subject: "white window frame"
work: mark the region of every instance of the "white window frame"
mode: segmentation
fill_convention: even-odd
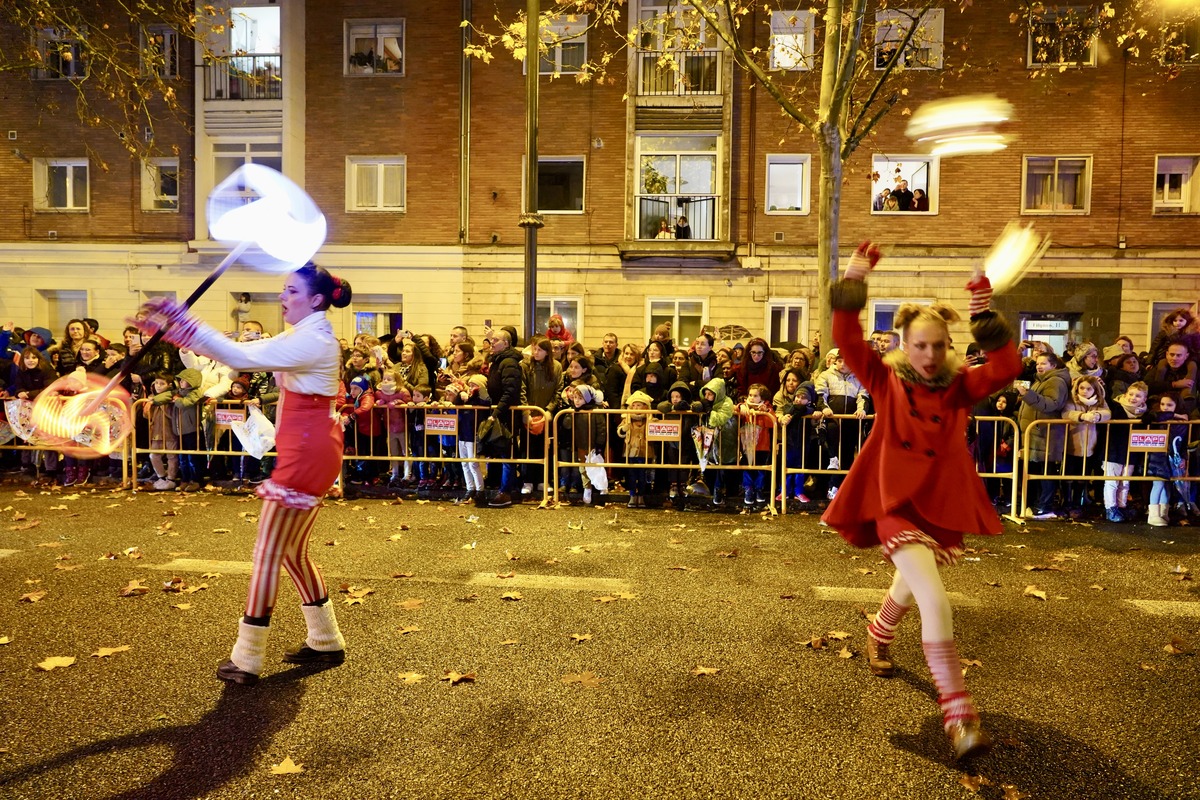
[[[180,162],[178,158],[150,158],[142,161],[141,188],[141,211],[151,213],[179,213]],[[176,176],[176,195],[164,195],[161,191],[161,175],[163,168],[172,168]]]
[[[538,314],[538,318],[534,320],[534,328],[536,333],[545,333],[549,316],[563,313],[560,309],[560,305],[574,306],[570,315],[564,315],[564,325],[571,333],[575,341],[583,342],[584,316],[584,300],[583,296],[558,295],[539,296],[535,303],[535,310]],[[548,311],[543,320],[540,311],[543,304],[547,305]],[[575,320],[573,329],[567,321],[567,316],[572,316]]]
[[[764,323],[764,337],[772,348],[778,346],[772,338],[772,318],[775,311],[781,311],[783,315],[783,323],[786,324],[786,318],[789,311],[793,309],[799,309],[800,313],[799,328],[796,339],[782,339],[778,341],[795,341],[805,345],[809,340],[810,306],[810,299],[795,297],[791,298],[772,298],[767,301],[765,310]]]
[[[554,76],[581,74],[585,70],[581,67],[588,62],[588,42],[587,37],[588,15],[571,15],[545,23],[540,26],[540,38],[547,48],[545,53],[539,52],[538,60],[539,66],[539,75]],[[563,44],[583,44],[583,58],[580,69],[573,66],[563,69]],[[527,70],[527,59],[522,65],[523,75]]]
[[[1022,166],[1021,195],[1021,215],[1086,215],[1090,213],[1090,199],[1092,184],[1093,160],[1091,155],[1073,154],[1066,155],[1036,154],[1023,155]],[[1027,188],[1029,176],[1030,159],[1044,159],[1049,158],[1055,159],[1054,174],[1057,183],[1059,170],[1057,164],[1061,161],[1085,160],[1084,178],[1086,186],[1085,196],[1082,209],[1068,208],[1032,209],[1026,207]]]
[[[367,77],[402,77],[406,76],[407,62],[406,39],[407,27],[405,18],[383,18],[379,19],[344,19],[343,53],[343,72],[344,76]],[[376,65],[379,61],[380,44],[382,37],[395,35],[400,44],[400,68],[396,71],[376,71],[375,65],[353,65],[350,60],[358,51],[353,50],[353,42],[355,38],[368,38],[373,35],[375,39],[375,45],[369,52],[375,53]]]
[[[810,211],[811,187],[811,156],[807,154],[766,154],[765,189],[765,201],[764,205],[765,213],[769,215],[808,215]],[[771,203],[771,167],[775,165],[792,165],[800,167],[802,185],[800,191],[800,208],[773,209]]]
[[[173,27],[163,24],[149,24],[142,27],[140,33],[140,71],[143,76],[156,76],[162,78],[177,78],[180,74],[180,65],[181,49],[179,33]],[[162,37],[162,48],[152,46],[152,40],[157,37]],[[149,53],[154,53],[155,59],[146,58]]]
[[[81,79],[87,76],[88,61],[84,53],[84,39],[50,28],[37,30],[37,48],[42,57],[43,66],[50,63],[49,53],[51,46],[57,46],[60,50],[69,47],[72,57],[67,62],[70,66],[69,70],[61,72],[46,66],[39,67],[34,70],[34,77],[38,79],[53,80],[62,80]]]
[[[407,158],[401,154],[393,156],[346,156],[346,212],[351,213],[405,213],[407,209]],[[358,182],[359,168],[370,168],[375,167],[376,175],[376,204],[367,206],[358,204]],[[385,175],[388,167],[400,167],[402,172],[400,190],[402,203],[398,206],[384,204],[385,188]]]
[[[649,341],[655,326],[652,322],[654,316],[653,312],[655,304],[673,304],[673,310],[671,315],[672,331],[672,338],[675,343],[676,347],[687,346],[691,343],[691,336],[685,343],[681,338],[681,330],[679,308],[681,303],[699,303],[701,307],[700,325],[697,331],[697,335],[708,324],[709,316],[709,301],[707,297],[659,297],[647,296],[645,303],[645,340]]]
[[[719,238],[722,231],[723,216],[726,212],[726,202],[723,193],[723,134],[712,131],[681,131],[667,133],[651,132],[639,133],[636,137],[636,154],[638,169],[633,196],[634,209],[631,217],[635,226],[634,238],[647,239],[642,233],[647,221],[641,217],[642,197],[671,198],[671,211],[667,218],[674,224],[682,209],[692,202],[689,198],[713,198],[712,236],[699,236],[708,229],[704,224],[692,224],[693,219],[699,219],[694,212],[687,214],[693,238],[712,241]],[[713,156],[713,192],[681,192],[686,182],[682,167],[685,159],[705,157]],[[660,193],[649,192],[645,178],[645,159],[674,158],[674,173],[668,177],[668,191]],[[682,148],[658,150],[648,149],[644,146],[652,139],[661,137],[713,141],[713,148],[691,150]]]
[[[542,199],[542,193],[539,187],[538,200],[539,208],[537,213],[545,215],[556,215],[579,216],[585,213],[587,197],[587,158],[583,155],[539,155],[538,158],[540,178],[540,166],[544,163],[579,163],[583,171],[581,177],[583,192],[579,209],[548,209],[541,207]],[[524,166],[527,162],[527,156],[522,156],[522,186],[523,198],[528,189]]]
[[[771,12],[770,68],[774,70],[793,71],[807,71],[812,69],[815,59],[815,12],[811,10],[797,9],[792,11],[776,10]]]
[[[932,298],[905,298],[883,297],[870,299],[868,309],[867,326],[869,336],[871,331],[878,329],[875,324],[876,316],[881,307],[891,306],[893,322],[895,313],[902,305],[911,303],[923,306],[930,306],[936,301]],[[884,328],[881,330],[897,330],[894,326],[890,328]]]
[[[879,178],[871,183],[871,194],[869,200],[872,215],[925,217],[937,215],[939,206],[940,157],[926,154],[897,154],[875,153],[872,157],[872,170],[879,172]],[[898,174],[910,183],[910,191],[920,187],[913,187],[914,177],[920,170],[905,169],[905,164],[927,164],[926,186],[923,188],[929,200],[929,211],[922,212],[902,210],[874,210],[874,201],[883,188],[893,189]],[[879,169],[876,163],[878,159],[884,160],[884,169]],[[899,166],[901,171],[897,173],[893,165]]]
[[[1190,154],[1156,155],[1155,180],[1152,213],[1156,215],[1176,216],[1200,213],[1200,155]],[[1181,195],[1178,202],[1167,198],[1159,187],[1159,178],[1164,175],[1181,175]],[[1182,171],[1174,168],[1183,164],[1164,164],[1164,159],[1176,162],[1191,161],[1190,170]]]
[[[89,160],[85,158],[34,158],[33,163],[34,209],[40,211],[49,211],[73,213],[88,213],[90,209],[90,177]],[[65,167],[69,169],[66,185],[68,204],[61,207],[49,205],[50,191],[50,182],[48,170],[56,167]],[[82,204],[79,204],[74,196],[73,175],[75,169],[84,169],[87,186]]]
[[[1041,22],[1052,23],[1061,15],[1059,11],[1051,9],[1036,15],[1031,15],[1028,21],[1030,26],[1027,32],[1027,67],[1031,69],[1081,67],[1095,67],[1097,63],[1098,41],[1098,26],[1094,26],[1093,32],[1087,47],[1086,59],[1079,61],[1062,61],[1061,44],[1048,44],[1047,49],[1058,49],[1059,60],[1036,61],[1036,56],[1040,46],[1035,41],[1035,30],[1033,26]],[[1092,12],[1086,7],[1074,6],[1062,9],[1067,14],[1073,14],[1081,21],[1085,21]]]
[[[875,36],[874,61],[876,70],[883,70],[890,56],[885,44],[889,42],[900,43],[915,20],[917,28],[897,65],[897,69],[932,70],[942,69],[944,64],[944,8],[929,8],[917,18],[917,9],[905,9],[878,10],[875,17]],[[913,56],[926,51],[929,55],[923,60]]]

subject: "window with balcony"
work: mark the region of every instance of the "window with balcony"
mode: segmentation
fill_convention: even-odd
[[[792,71],[802,71],[812,69],[814,58],[814,25],[815,15],[812,10],[777,10],[771,12],[770,64],[772,69]]]
[[[583,156],[538,156],[538,210],[542,213],[582,213],[584,209],[585,169],[585,160]]]
[[[582,297],[557,296],[555,297],[539,297],[536,303],[534,325],[535,331],[544,334],[548,327],[548,321],[551,316],[556,314],[562,316],[564,328],[571,333],[577,341],[582,341],[583,332]]]
[[[89,210],[89,170],[87,158],[66,159],[48,158],[35,158],[33,162],[34,174],[34,208],[38,210],[69,211],[85,212]]]
[[[37,45],[41,58],[41,66],[34,70],[35,77],[41,79],[63,79],[84,78],[87,74],[87,56],[82,39],[67,32],[54,29],[43,29],[37,32]]]
[[[915,9],[891,9],[877,12],[875,32],[875,69],[884,69],[911,29],[912,35],[898,64],[906,69],[942,69],[944,49],[943,43],[944,9],[929,9],[922,13]]]
[[[406,212],[406,158],[402,156],[352,156],[347,158],[347,188],[346,211],[351,212]]]
[[[646,340],[660,324],[670,323],[672,338],[677,347],[687,347],[699,335],[707,317],[707,300],[699,298],[648,298],[646,313]]]
[[[1156,179],[1154,197],[1154,214],[1184,214],[1200,212],[1200,179],[1197,179],[1197,169],[1200,164],[1200,156],[1158,156],[1156,160]]]
[[[676,0],[641,0],[638,5],[637,27],[636,31],[639,95],[714,95],[720,93],[718,40],[716,35],[703,20],[691,13],[689,4]]]
[[[1028,44],[1028,67],[1033,68],[1057,67],[1061,69],[1076,66],[1095,66],[1098,40],[1098,21],[1094,10],[1084,7],[1059,7],[1031,15],[1029,19]]]
[[[404,53],[405,20],[401,19],[385,20],[347,20],[345,24],[346,36],[344,63],[346,75],[403,76],[405,69]]]
[[[766,208],[768,214],[809,214],[810,178],[810,155],[799,155],[767,154]]]
[[[174,78],[180,76],[179,61],[180,45],[178,32],[166,25],[148,25],[141,28],[140,37],[140,71],[143,76],[155,76],[163,78]]]
[[[1091,156],[1025,156],[1024,161],[1021,214],[1088,214],[1090,205],[1090,192]]]
[[[153,158],[143,161],[141,185],[141,207],[143,211],[155,212],[162,211],[177,212],[179,208],[179,160],[174,158]]]
[[[938,194],[939,161],[937,157],[925,155],[874,155],[873,162],[872,184],[873,188],[872,214],[937,214]]]
[[[586,31],[588,24],[588,15],[576,15],[552,21],[541,29],[542,38],[547,50],[539,55],[539,74],[555,76],[566,74],[576,74],[582,72],[587,59],[587,40]]]
[[[718,136],[714,134],[674,135],[646,135],[637,136],[639,173],[636,188],[636,214],[637,239],[675,239],[680,228],[687,228],[686,235],[678,237],[711,240],[717,238],[717,225],[720,199],[717,186],[718,164]]]

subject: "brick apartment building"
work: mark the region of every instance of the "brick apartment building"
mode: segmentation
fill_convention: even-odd
[[[74,113],[69,70],[0,74],[6,151],[0,153],[0,319],[61,329],[71,316],[94,316],[109,333],[148,296],[188,293],[224,253],[207,235],[204,198],[220,179],[248,160],[277,167],[307,189],[329,219],[329,237],[317,260],[353,282],[356,302],[333,317],[343,335],[403,327],[443,335],[453,325],[520,324],[522,311],[524,122],[524,65],[501,52],[491,64],[464,58],[464,17],[484,27],[523,8],[521,0],[432,2],[408,0],[250,0],[237,5],[240,23],[212,44],[215,51],[242,52],[227,64],[199,64],[189,43],[178,43],[179,92],[195,110],[190,129],[166,119],[151,132],[164,157],[145,163],[130,158],[110,129],[82,126]],[[1165,310],[1195,303],[1200,285],[1200,68],[1189,66],[1169,82],[1159,62],[1128,57],[1101,36],[1067,69],[1032,80],[1029,31],[1009,22],[1016,3],[997,1],[931,11],[905,77],[906,97],[846,164],[840,230],[842,253],[869,236],[890,253],[873,283],[867,326],[887,327],[900,301],[946,299],[963,306],[965,278],[1009,219],[1032,221],[1055,242],[1038,272],[1000,302],[1036,338],[1111,340],[1123,332],[1145,348]],[[608,331],[639,342],[664,318],[687,340],[703,324],[739,324],[777,343],[808,339],[816,329],[817,145],[750,82],[712,36],[708,47],[680,54],[681,74],[656,67],[678,0],[631,0],[625,19],[658,21],[613,62],[611,82],[579,83],[572,68],[610,43],[603,29],[560,43],[543,61],[540,97],[539,194],[546,224],[539,234],[539,318],[559,311],[589,344]],[[906,114],[928,99],[992,92],[1015,106],[1011,146],[995,154],[938,159],[922,152],[905,134]],[[788,79],[813,81],[803,62],[822,32],[813,14],[759,14],[743,21],[768,51],[776,42]],[[210,323],[229,325],[238,293],[251,292],[255,317],[278,330],[277,277],[243,269],[230,272],[197,306]],[[873,211],[872,200],[899,175],[929,195],[928,212]],[[660,223],[689,218],[692,239],[656,239]],[[1,30],[0,35],[54,37],[53,32]],[[1200,34],[1194,21],[1182,33],[1197,49]],[[560,34],[572,35],[586,20],[563,21]],[[876,35],[885,44],[893,29],[881,24]]]

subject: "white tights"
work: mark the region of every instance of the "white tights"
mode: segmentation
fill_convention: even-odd
[[[953,624],[951,607],[933,552],[923,545],[910,544],[901,546],[891,554],[891,560],[897,570],[889,591],[894,602],[901,606],[910,607],[915,603],[920,611],[922,630],[922,640],[926,642],[945,642],[953,639]]]

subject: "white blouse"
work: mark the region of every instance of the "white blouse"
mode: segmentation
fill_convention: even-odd
[[[288,392],[332,397],[338,392],[341,361],[341,347],[325,314],[318,310],[276,337],[247,342],[234,342],[212,327],[201,324],[189,348],[208,356],[238,371],[275,371],[277,384]]]

